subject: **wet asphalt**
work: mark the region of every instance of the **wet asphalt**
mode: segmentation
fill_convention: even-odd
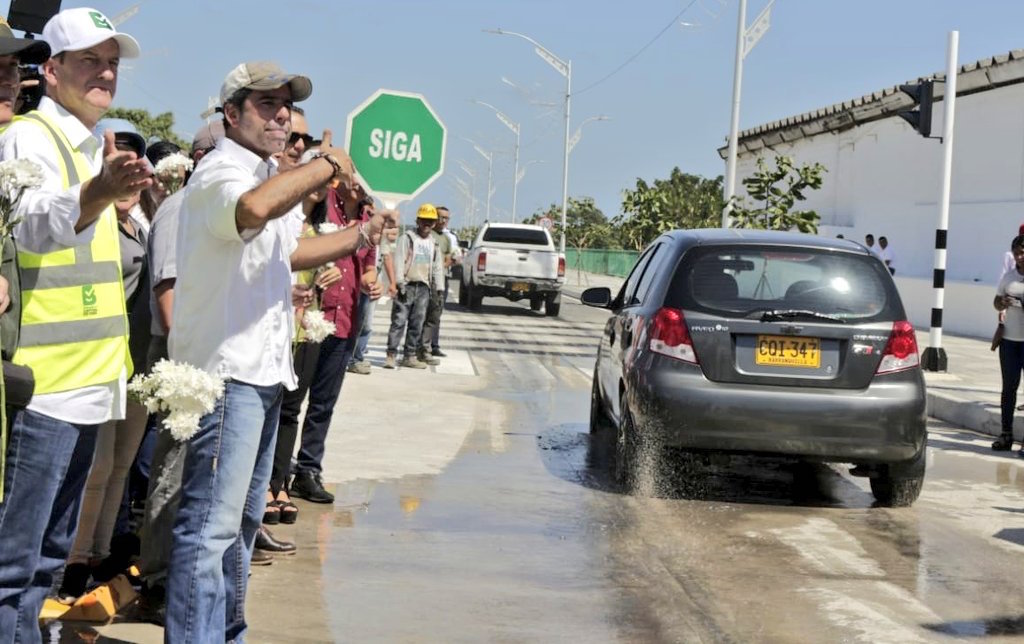
[[[920,500],[910,509],[875,508],[865,479],[850,477],[843,466],[804,464],[769,458],[679,458],[648,469],[644,495],[626,495],[612,479],[613,438],[588,431],[590,374],[605,314],[566,301],[559,319],[546,318],[522,305],[486,299],[483,312],[471,313],[452,303],[442,323],[442,344],[450,356],[430,371],[373,369],[371,376],[348,375],[331,430],[324,473],[338,497],[332,507],[301,502],[298,524],[275,528],[276,536],[296,541],[299,553],[252,571],[248,611],[251,642],[864,642],[1024,641],[1024,459],[990,452],[986,436],[931,422],[926,484]],[[116,623],[104,626],[62,625],[59,641],[160,641],[160,628],[131,622],[130,611]],[[372,359],[380,364],[387,307],[377,310]]]

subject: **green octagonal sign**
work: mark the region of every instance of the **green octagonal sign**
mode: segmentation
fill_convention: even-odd
[[[359,178],[368,191],[380,199],[390,208],[402,201],[414,198],[443,172],[446,138],[445,127],[422,95],[382,89],[376,92],[348,115],[345,146],[353,161]]]

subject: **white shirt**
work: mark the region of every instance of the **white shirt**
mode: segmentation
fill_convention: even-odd
[[[1024,308],[1022,308],[1022,298],[1024,298],[1024,276],[1016,270],[1006,271],[997,288],[997,296],[1008,295],[1017,298],[1005,312],[1004,331],[1004,339],[1015,341],[1024,341]]]
[[[1012,251],[1006,251],[1003,257],[1002,267],[997,284],[1008,271],[1016,269],[1016,261],[1013,255]]]
[[[185,189],[180,213],[176,257],[177,273],[169,346],[169,358],[194,365],[214,374],[259,386],[283,383],[289,390],[296,387],[291,348],[293,333],[290,256],[298,244],[284,217],[275,218],[260,229],[237,231],[235,212],[239,198],[274,174],[276,167],[227,137],[197,167]]]
[[[878,255],[880,258],[889,268],[894,270],[896,267],[895,256],[891,243],[883,249],[879,245],[879,251]]]
[[[22,197],[15,212],[22,220],[15,226],[14,235],[22,248],[39,254],[92,243],[95,225],[91,225],[80,233],[75,232],[74,227],[80,216],[80,184],[64,189],[58,153],[42,128],[34,123],[14,122],[0,137],[0,160],[19,158],[32,160],[42,168],[44,182],[38,189],[27,191]],[[111,419],[124,419],[126,372],[115,382],[60,392],[34,395],[27,408],[59,420],[83,424],[99,424]],[[43,97],[38,109],[56,123],[74,148],[86,156],[94,176],[102,166],[102,147],[99,140],[76,118],[48,97]]]

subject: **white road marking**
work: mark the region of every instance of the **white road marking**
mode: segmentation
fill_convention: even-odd
[[[877,562],[870,558],[857,539],[830,520],[820,517],[808,518],[802,525],[789,528],[777,528],[769,531],[781,541],[795,549],[800,556],[819,571],[827,574],[884,577],[886,573]]]

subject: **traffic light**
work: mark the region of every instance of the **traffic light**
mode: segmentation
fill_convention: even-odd
[[[913,84],[904,84],[899,86],[900,90],[911,97],[918,108],[899,111],[898,115],[907,121],[917,131],[924,137],[930,137],[931,133],[933,90],[934,81],[928,80]]]

